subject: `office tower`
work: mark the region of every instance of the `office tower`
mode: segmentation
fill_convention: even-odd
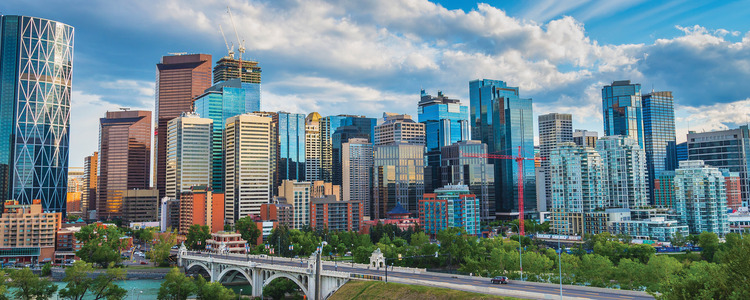
[[[306,163],[305,170],[305,180],[310,182],[322,179],[321,160],[322,158],[321,153],[321,145],[320,122],[321,116],[316,111],[308,115],[305,120],[305,159]]]
[[[166,186],[166,196],[171,198],[178,199],[182,193],[190,191],[193,186],[200,185],[210,185],[212,178],[212,150],[213,120],[199,117],[196,113],[183,113],[180,117],[174,118],[168,122],[167,143]]]
[[[627,136],[637,141],[640,147],[644,147],[644,140],[643,117],[641,94],[641,84],[633,84],[628,80],[623,81],[615,81],[610,85],[602,87],[602,95],[604,126],[604,136],[612,136],[616,135]]]
[[[688,160],[688,144],[687,142],[683,142],[676,145],[676,158],[678,162],[681,161]]]
[[[81,210],[86,217],[89,210],[96,210],[96,200],[97,194],[96,192],[98,179],[97,175],[98,171],[98,160],[99,156],[97,151],[91,155],[84,158],[84,189],[81,198]]]
[[[341,186],[337,185],[333,185],[333,184],[329,182],[319,181],[313,181],[311,189],[311,198],[322,198],[325,196],[331,195],[336,197],[336,199],[340,200],[342,199],[341,194]]]
[[[688,160],[700,160],[704,161],[706,165],[728,169],[731,172],[738,172],[740,176],[742,193],[742,200],[746,207],[750,196],[750,182],[748,179],[748,169],[750,165],[750,157],[748,152],[750,148],[750,131],[747,125],[743,125],[736,129],[710,132],[689,132],[687,136],[688,152]]]
[[[333,182],[334,177],[333,136],[337,129],[344,126],[354,126],[362,133],[368,134],[371,142],[374,135],[374,128],[377,121],[373,118],[368,118],[363,116],[341,115],[336,116],[330,116],[320,119],[319,123],[321,140],[321,179],[327,182]],[[336,164],[340,166],[340,157]],[[340,147],[340,144],[336,146]],[[346,142],[342,140],[341,142]]]
[[[724,178],[719,170],[714,167],[706,166],[702,160],[687,160],[679,163],[679,168],[675,170],[674,180],[676,201],[676,209],[680,217],[680,221],[688,226],[691,234],[699,234],[705,231],[712,232],[722,236],[729,232],[728,223],[726,192]]]
[[[604,168],[603,180],[606,184],[605,197],[608,201],[605,207],[613,207],[628,208],[632,209],[644,207],[648,205],[647,178],[645,152],[641,146],[634,139],[624,136],[605,136],[598,140],[596,149],[601,157]]]
[[[278,157],[280,153],[279,136],[279,114],[275,112],[255,111],[252,114],[262,117],[267,117],[271,119],[270,128],[270,140],[271,142],[270,147],[269,163],[270,161],[269,172],[270,184],[271,197],[275,196],[276,189],[281,183],[279,179],[280,177],[277,170],[278,164]]]
[[[464,228],[469,235],[481,235],[480,217],[479,208],[480,207],[479,200],[472,194],[470,194],[468,187],[464,185],[450,185],[441,188],[437,188],[434,193],[425,193],[419,203],[419,212],[420,224],[424,227],[424,232],[434,237],[440,231],[452,227]]]
[[[312,195],[312,186],[310,182],[300,182],[292,180],[284,180],[278,188],[278,202],[282,204],[288,204],[293,206],[291,224],[293,224],[292,228],[301,229],[305,226],[310,224],[310,206]]]
[[[276,159],[276,167],[274,187],[280,185],[282,181],[287,180],[305,181],[305,145],[306,141],[305,120],[305,115],[285,112],[278,112],[276,116],[277,120],[277,142],[275,146],[277,150]]]
[[[330,195],[324,197],[311,199],[310,226],[314,228],[326,228],[331,231],[359,231],[362,224],[363,216],[363,203],[359,201],[341,201],[334,196]]]
[[[373,219],[385,218],[387,212],[398,203],[411,213],[416,214],[418,210],[418,200],[424,193],[424,144],[411,144],[401,143],[403,144],[379,145],[374,147],[373,191],[373,201],[371,215]]]
[[[260,217],[262,221],[272,221],[277,223],[277,226],[286,226],[289,228],[295,228],[293,220],[294,216],[294,206],[290,204],[279,202],[281,201],[275,201],[272,203],[262,204]]]
[[[585,214],[604,209],[605,205],[605,192],[607,187],[604,180],[604,167],[600,155],[593,148],[585,146],[579,146],[571,142],[565,142],[557,145],[554,149],[550,150],[548,158],[549,162],[551,199],[552,227],[557,234],[581,234],[587,232],[584,222]]]
[[[192,54],[188,55],[181,55],[163,56],[160,63],[156,65],[157,70],[156,83],[156,99],[155,112],[157,120],[157,127],[154,147],[155,158],[155,167],[154,171],[156,186],[162,199],[166,193],[166,162],[167,126],[169,121],[179,116],[184,112],[193,111],[194,99],[203,94],[205,90],[211,86],[211,55],[201,54]]]
[[[342,192],[342,201],[352,201],[361,202],[363,205],[362,215],[369,217],[372,203],[372,175],[374,163],[373,158],[373,145],[365,138],[353,138],[342,144]]]
[[[374,130],[375,134],[374,143],[375,146],[384,145],[399,144],[403,143],[408,144],[425,144],[425,124],[416,122],[408,115],[404,114],[384,113],[383,116],[382,123],[377,125]]]
[[[677,165],[674,114],[672,91],[664,91],[662,92],[652,92],[642,96],[644,140],[644,148],[646,155],[649,185],[649,199],[654,199],[653,191],[655,190],[654,180],[660,172],[674,170]]]
[[[741,182],[740,177],[738,172],[730,172],[726,169],[719,169],[725,179],[725,192],[727,200],[727,206],[729,210],[736,211],[742,206],[741,193]]]
[[[99,163],[99,171],[97,189],[97,214],[100,219],[109,219],[122,217],[123,207],[123,198],[127,190],[134,189],[148,189],[150,185],[151,125],[151,111],[138,111],[122,110],[120,111],[108,111],[105,118],[100,118]]]
[[[271,119],[250,113],[227,118],[224,136],[226,156],[225,167],[226,180],[225,195],[226,202],[225,209],[225,217],[232,223],[251,214],[259,215],[260,211],[260,204],[268,203],[271,197],[270,158],[272,148],[271,131]]]
[[[74,27],[59,22],[34,17],[11,15],[0,15],[0,102],[0,173],[0,195],[6,199],[13,199],[22,204],[31,204],[33,199],[40,199],[43,211],[66,212],[66,190],[69,154],[69,128],[72,80]]]
[[[240,72],[240,62],[242,63],[241,68],[242,76],[241,81],[244,83],[248,83],[261,84],[261,69],[256,61],[242,60],[235,59],[231,57],[224,57],[217,61],[213,69],[214,84],[232,79],[239,78]]]
[[[67,213],[74,213],[77,215],[82,216],[83,214],[81,208],[81,199],[84,188],[84,172],[83,168],[69,167],[68,176],[67,188],[66,205],[66,209]]]
[[[180,208],[179,219],[179,231],[184,234],[188,233],[190,226],[196,224],[208,227],[209,232],[213,233],[224,230],[224,205],[225,203],[224,194],[218,193],[213,193],[210,186],[204,185],[197,185],[190,188],[191,191],[183,192],[179,201]]]
[[[352,139],[364,139],[366,143],[369,139],[369,134],[363,133],[355,126],[341,126],[335,131],[332,138],[332,179],[331,184],[343,186],[343,161],[345,158],[343,155],[343,144]]]
[[[158,220],[158,191],[153,188],[149,189],[132,189],[126,190],[123,196],[123,207],[122,220],[129,223],[142,222],[154,222]]]
[[[521,156],[525,158],[534,158],[534,145],[532,100],[520,98],[518,87],[508,87],[504,81],[486,80],[474,80],[469,83],[471,107],[472,139],[481,141],[488,144],[488,152],[502,155]],[[506,219],[518,216],[519,211],[518,206],[519,197],[517,187],[520,175],[523,179],[523,194],[525,213],[531,213],[537,210],[535,162],[527,159],[522,162],[522,174],[519,174],[519,169],[516,161],[504,159],[493,162],[495,168],[496,208],[496,216]]]
[[[550,151],[563,143],[572,142],[573,138],[572,127],[572,114],[549,113],[538,117],[539,135],[539,157],[548,158]],[[540,166],[544,175],[545,194],[537,196],[545,199],[547,209],[552,207],[552,196],[549,167],[550,163],[548,159],[541,159]]]
[[[470,131],[468,119],[468,107],[460,104],[460,100],[447,98],[439,90],[436,98],[428,94],[422,89],[420,100],[418,104],[418,122],[425,124],[425,135],[429,137],[426,141],[426,149],[427,169],[425,173],[425,188],[426,192],[430,193],[436,188],[442,186],[441,181],[442,180],[440,172],[441,152],[442,147],[450,145],[459,141],[470,140]]]
[[[495,215],[494,167],[485,157],[469,157],[464,154],[472,154],[487,155],[487,145],[479,141],[471,140],[467,141],[462,141],[443,147],[441,151],[441,164],[442,186],[455,185],[467,185],[471,194],[474,194],[480,202],[480,215],[482,219],[486,221],[493,220]]]
[[[196,98],[194,105],[196,113],[201,117],[213,120],[212,149],[213,164],[212,165],[212,191],[220,193],[224,190],[224,162],[223,135],[226,119],[252,111],[254,110],[248,110],[248,105],[246,99],[246,90],[242,88],[241,83],[237,78],[215,84],[207,89]]]
[[[589,147],[594,148],[596,147],[596,143],[598,139],[598,133],[595,131],[577,129],[572,133],[573,141],[576,145]]]

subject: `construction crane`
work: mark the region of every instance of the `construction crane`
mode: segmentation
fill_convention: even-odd
[[[224,33],[223,30],[222,26],[220,24],[220,31],[224,40],[228,53],[227,57],[233,59],[234,59],[234,56],[233,43],[230,48],[230,43],[228,43]]]
[[[244,45],[244,40],[240,40],[238,32],[235,23],[233,19],[233,16],[229,7],[227,7],[227,10],[230,17],[230,20],[234,29],[238,44],[239,60],[239,68],[238,72],[240,80],[242,77],[242,56],[244,53],[246,49]]]
[[[519,235],[525,235],[524,222],[524,202],[523,197],[524,193],[523,184],[523,162],[526,160],[530,160],[534,161],[539,160],[546,160],[542,157],[534,158],[529,158],[523,157],[521,145],[518,148],[518,156],[506,155],[489,154],[477,153],[468,153],[460,152],[460,156],[467,157],[481,158],[494,159],[504,159],[513,160],[517,162],[518,168],[518,181],[517,185],[518,189],[518,199],[519,221]]]

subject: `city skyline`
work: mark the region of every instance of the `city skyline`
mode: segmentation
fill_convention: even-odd
[[[683,141],[688,127],[696,131],[733,128],[750,120],[750,87],[743,86],[741,79],[749,74],[739,66],[750,60],[745,53],[750,44],[750,24],[739,18],[749,9],[737,3],[720,3],[704,7],[690,2],[670,11],[676,2],[664,2],[650,5],[642,3],[539,3],[506,5],[466,3],[456,1],[420,2],[409,5],[396,1],[360,4],[327,2],[274,3],[230,1],[241,40],[245,40],[247,52],[243,58],[259,61],[264,70],[262,111],[319,112],[324,116],[345,113],[378,117],[384,110],[415,115],[420,88],[430,91],[442,90],[446,96],[468,102],[467,81],[486,78],[501,80],[524,91],[524,96],[534,99],[534,116],[552,112],[573,114],[573,128],[602,132],[600,88],[616,80],[630,80],[643,86],[643,91],[672,91],[675,99],[677,142]],[[170,1],[148,4],[136,1],[114,11],[105,4],[67,5],[44,1],[35,3],[11,2],[0,8],[4,14],[28,15],[60,21],[77,28],[75,82],[72,97],[70,166],[83,166],[83,158],[96,150],[96,142],[88,138],[96,134],[98,118],[120,107],[154,110],[155,63],[170,52],[211,53],[214,63],[227,53],[218,28],[221,24],[230,42],[237,48],[224,3],[197,3],[178,6]],[[618,25],[636,24],[633,34],[610,33]],[[359,105],[342,105],[353,99],[359,100]],[[153,15],[166,9],[173,13],[166,15]],[[423,22],[435,22],[437,26],[424,27]],[[307,11],[306,19],[293,17]],[[649,17],[659,13],[659,22]],[[402,13],[392,13],[397,6]],[[85,6],[82,11],[71,8]]]

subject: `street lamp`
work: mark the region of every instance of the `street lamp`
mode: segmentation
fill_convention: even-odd
[[[139,300],[140,296],[141,294],[142,296],[143,291],[142,290],[140,291],[139,292],[137,299],[138,300]]]
[[[516,226],[519,231],[518,230],[519,242],[519,253],[520,271],[521,281],[524,281],[522,265],[522,247],[521,240],[520,229],[517,224],[511,223],[509,224],[515,226]]]
[[[559,256],[558,261],[559,265],[558,265],[560,281],[560,294],[561,300],[563,299],[562,278],[561,265],[561,258],[562,250],[560,244],[560,238],[558,235],[558,246]]]
[[[354,250],[354,245],[352,242],[351,252],[350,250],[351,255],[350,255],[352,266],[353,269],[354,267],[354,258],[353,254]]]
[[[242,287],[239,291],[238,299],[241,299],[242,294],[243,290]]]

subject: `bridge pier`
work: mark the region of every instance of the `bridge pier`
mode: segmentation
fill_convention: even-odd
[[[252,283],[251,281],[252,289],[252,296],[255,297],[262,297],[263,295],[264,279],[262,275],[262,270],[258,268],[253,268],[252,271]]]

